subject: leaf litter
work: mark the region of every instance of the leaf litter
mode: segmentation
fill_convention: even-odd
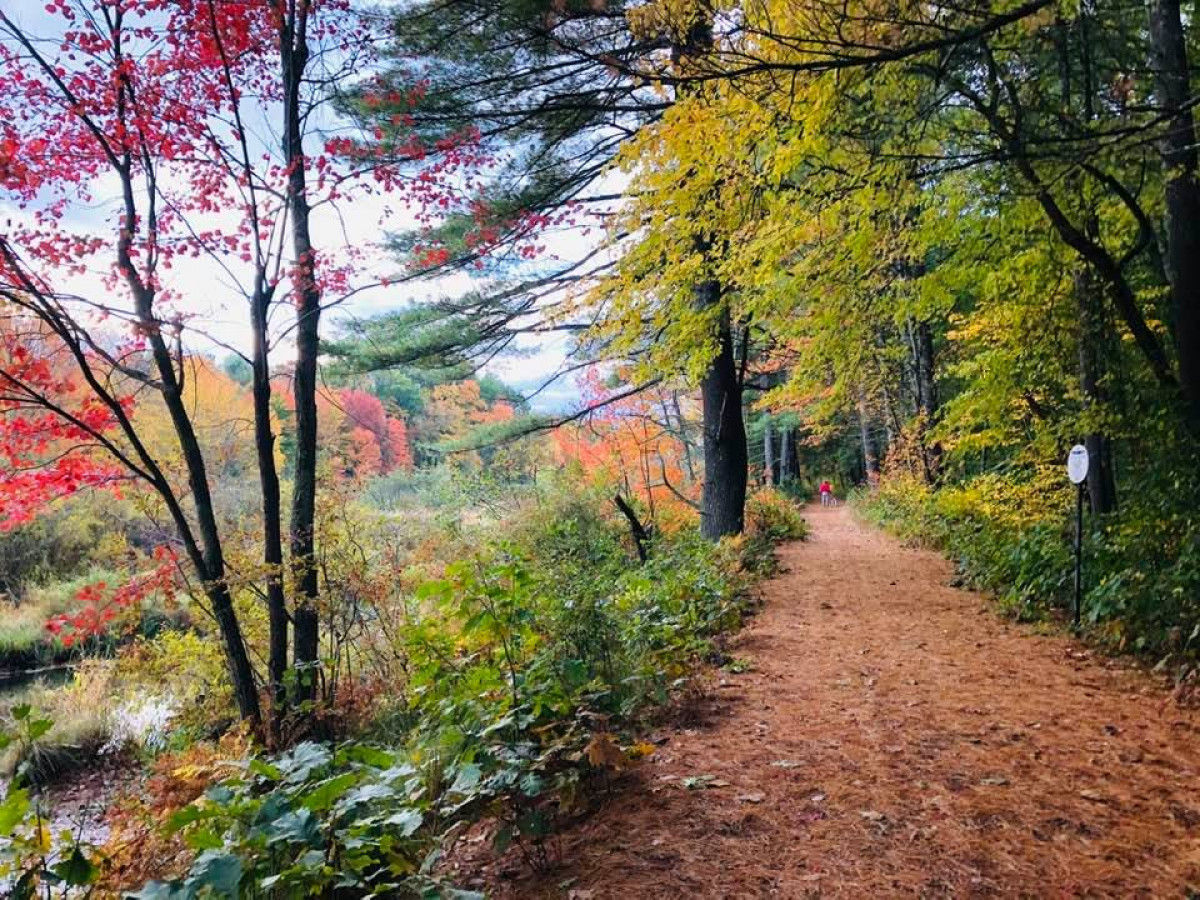
[[[784,574],[765,585],[766,606],[729,648],[749,664],[737,696],[714,688],[680,712],[670,733],[671,754],[655,754],[632,769],[596,812],[559,834],[560,862],[550,877],[522,870],[503,859],[459,859],[457,864],[486,877],[489,896],[502,900],[568,896],[600,900],[634,897],[744,898],[748,897],[979,896],[1144,897],[1181,896],[1200,887],[1200,744],[1197,712],[1169,703],[1169,687],[1127,663],[1089,653],[1065,636],[1049,635],[993,616],[980,596],[951,586],[953,568],[935,553],[913,550],[856,522],[845,506],[808,510],[813,538],[781,549]]]

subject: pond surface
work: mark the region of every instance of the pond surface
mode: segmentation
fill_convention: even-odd
[[[59,665],[29,671],[0,673],[0,704],[6,707],[22,702],[33,690],[44,687],[61,687],[71,682],[74,672],[74,665]]]

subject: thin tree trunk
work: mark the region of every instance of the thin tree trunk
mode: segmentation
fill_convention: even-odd
[[[1102,289],[1095,268],[1082,262],[1076,268],[1073,283],[1079,323],[1078,350],[1080,386],[1087,412],[1094,413],[1108,403],[1102,386],[1104,375],[1104,350],[1108,344]],[[1074,58],[1070,26],[1060,21],[1056,28],[1056,43],[1060,61],[1061,106],[1070,113],[1077,108],[1084,121],[1091,123],[1094,117],[1093,95],[1094,91],[1088,32],[1088,11],[1083,9],[1075,24],[1079,34],[1074,44],[1078,47],[1081,76],[1079,103],[1074,95],[1071,63]],[[1087,483],[1090,507],[1093,514],[1107,513],[1116,508],[1116,496],[1108,440],[1102,432],[1094,428],[1083,437],[1091,461]],[[1075,190],[1086,213],[1081,228],[1088,241],[1098,242],[1099,225],[1094,209],[1089,207],[1081,182],[1082,172],[1068,175],[1068,185]]]
[[[226,660],[240,715],[256,728],[262,723],[254,671],[249,658],[226,580],[225,560],[205,460],[183,394],[184,369],[181,348],[176,348],[179,370],[164,336],[163,323],[155,314],[155,291],[139,274],[132,256],[132,224],[123,230],[118,240],[117,261],[133,296],[135,311],[148,343],[160,384],[160,390],[187,470],[199,537],[199,547],[193,545],[193,563],[204,582],[204,589],[220,631]],[[129,224],[139,221],[128,152],[120,173],[125,219]],[[182,532],[187,525],[183,510],[177,506],[173,514]],[[153,209],[147,211],[148,229],[155,233],[155,215]],[[169,486],[163,485],[159,493],[170,493]]]
[[[308,61],[307,28],[307,2],[301,1],[290,11],[279,31],[284,94],[283,150],[288,167],[288,209],[295,262],[296,322],[296,360],[293,384],[296,418],[296,439],[293,496],[290,529],[291,560],[298,589],[294,618],[294,663],[301,672],[298,693],[301,700],[314,698],[319,651],[318,572],[315,557],[315,513],[318,424],[316,398],[319,347],[320,293],[316,280],[314,249],[311,241],[300,106],[301,81]]]
[[[684,457],[690,482],[694,483],[696,479],[696,474],[692,451],[692,443],[687,431],[687,424],[682,413],[677,391],[673,391],[672,396],[674,412],[684,452]]]
[[[941,456],[941,446],[936,444],[930,446],[927,441],[928,430],[936,423],[938,412],[938,399],[936,390],[935,361],[932,327],[928,321],[919,321],[911,326],[911,339],[914,356],[915,379],[917,390],[917,411],[919,419],[919,439],[925,480],[932,484],[939,475]]]
[[[1167,243],[1165,262],[1171,289],[1173,327],[1179,366],[1178,372],[1188,420],[1194,429],[1200,429],[1200,185],[1197,181],[1198,159],[1186,43],[1179,0],[1150,0],[1149,19],[1158,106],[1167,118],[1167,130],[1159,144],[1164,169]]]
[[[239,713],[256,727],[262,722],[254,672],[245,645],[226,578],[225,564],[212,495],[203,454],[183,397],[183,387],[162,334],[162,323],[154,317],[152,293],[131,279],[139,319],[147,336],[161,385],[161,391],[187,469],[200,540],[201,554],[196,567],[204,582],[204,590],[218,625]],[[132,264],[126,261],[127,271],[132,271]]]
[[[1079,355],[1080,387],[1088,408],[1092,410],[1103,407],[1107,400],[1102,386],[1103,370],[1103,347],[1107,344],[1100,288],[1090,268],[1082,266],[1075,275],[1074,285],[1080,320]],[[1111,457],[1109,442],[1104,434],[1097,430],[1092,430],[1084,436],[1084,444],[1088,451],[1090,463],[1087,484],[1090,509],[1093,514],[1103,514],[1116,510],[1117,502],[1115,484],[1111,467]]]
[[[764,481],[768,485],[773,485],[775,481],[774,474],[774,454],[773,439],[770,415],[765,415],[763,422]]]
[[[271,296],[261,282],[253,298],[252,319],[254,340],[252,360],[255,441],[262,499],[263,527],[263,557],[267,572],[268,642],[268,678],[272,700],[271,732],[277,736],[277,731],[286,702],[285,677],[288,664],[288,617],[283,576],[282,516],[280,486],[275,457],[275,440],[271,418],[271,389],[268,353],[267,316]]]
[[[873,484],[877,480],[879,472],[878,460],[872,442],[865,398],[861,396],[857,405],[857,413],[861,446],[866,477],[868,482]]]
[[[781,485],[787,482],[791,476],[791,449],[790,445],[792,437],[791,427],[786,426],[782,429],[780,447],[779,480]]]

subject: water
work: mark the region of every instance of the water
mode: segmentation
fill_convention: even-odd
[[[10,706],[22,702],[38,689],[46,687],[52,688],[64,686],[72,681],[75,667],[68,664],[21,672],[0,673],[0,706]]]

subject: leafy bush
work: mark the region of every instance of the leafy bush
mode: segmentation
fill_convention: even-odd
[[[631,737],[646,710],[669,699],[697,660],[711,656],[716,636],[738,624],[748,607],[749,576],[739,570],[740,542],[712,546],[690,531],[658,538],[649,562],[640,565],[606,493],[553,493],[506,524],[498,537],[421,586],[412,602],[421,610],[394,636],[404,675],[375,733],[389,743],[303,744],[280,756],[254,759],[171,819],[174,830],[197,854],[186,874],[145,887],[139,897],[189,897],[203,887],[232,896],[292,896],[302,891],[323,896],[420,895],[444,891],[435,877],[440,850],[470,821],[486,816],[497,818],[496,847],[519,846],[533,865],[546,864],[546,840],[561,815],[573,809],[593,773],[645,753]],[[777,534],[790,517],[773,513],[763,534]]]
[[[967,584],[996,593],[1003,606],[1026,619],[1069,606],[1073,597],[1073,490],[1055,469],[1033,478],[982,476],[935,491],[912,478],[886,479],[875,493],[858,498],[858,506],[865,516],[900,536],[948,552]],[[1158,654],[1182,653],[1193,657],[1200,648],[1200,515],[1176,482],[1173,486],[1154,486],[1127,500],[1119,512],[1099,519],[1085,517],[1083,619],[1096,637],[1115,649],[1131,649]]]
[[[745,511],[747,532],[751,537],[763,536],[773,541],[804,539],[808,534],[808,526],[795,502],[788,493],[781,489],[766,487],[757,490],[748,498]]]
[[[7,595],[12,601],[23,601],[29,591],[37,586],[74,578],[86,573],[96,563],[121,552],[125,543],[121,533],[124,523],[119,502],[110,497],[90,495],[62,503],[44,515],[11,530],[0,533],[0,596]]]
[[[208,732],[231,715],[233,701],[223,652],[217,639],[193,629],[182,630],[168,629],[150,638],[140,638],[124,648],[115,661],[114,675],[123,696],[140,699],[150,693],[168,698],[177,715],[177,723],[196,732]]]

